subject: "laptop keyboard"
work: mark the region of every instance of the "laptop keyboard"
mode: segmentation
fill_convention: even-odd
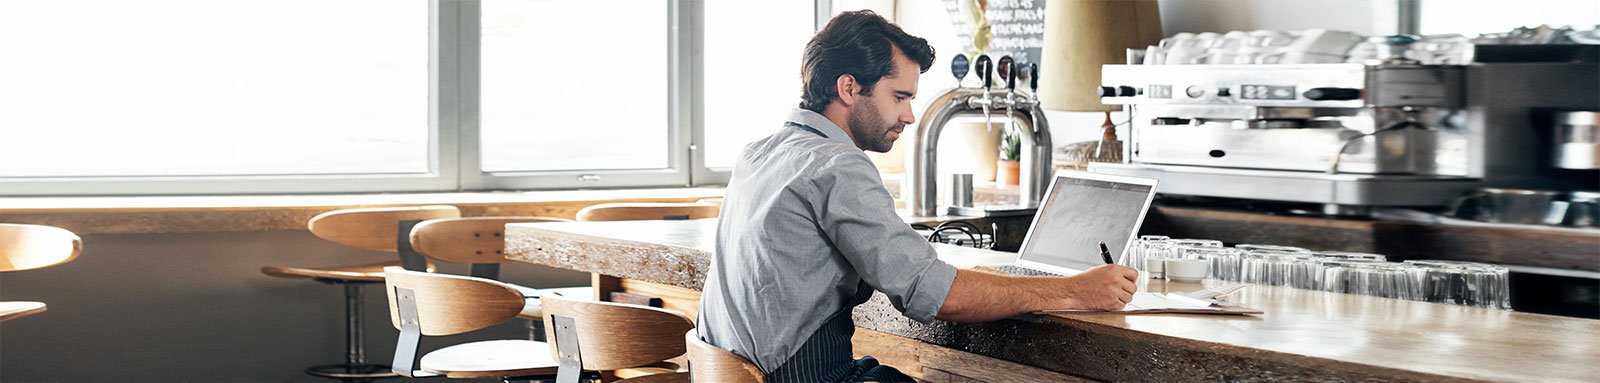
[[[1003,266],[995,267],[996,269],[1013,275],[1034,276],[1065,276],[1065,275],[1044,271],[1025,268],[1014,265],[1007,265]]]

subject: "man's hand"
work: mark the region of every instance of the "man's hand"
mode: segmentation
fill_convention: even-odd
[[[937,316],[941,320],[964,322],[980,322],[1001,319],[1031,312],[1056,309],[1118,310],[1131,300],[1136,289],[1137,271],[1124,266],[1103,265],[1070,277],[1049,277],[1015,276],[984,267],[958,270],[955,280]]]
[[[1057,293],[1049,303],[1055,309],[1121,310],[1131,299],[1137,288],[1136,281],[1139,275],[1136,270],[1125,266],[1107,264],[1096,267],[1070,277],[1054,278],[1060,287],[1052,290]]]

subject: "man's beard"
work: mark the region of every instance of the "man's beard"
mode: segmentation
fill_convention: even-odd
[[[888,132],[897,128],[899,124],[883,122],[875,105],[861,105],[861,107],[851,111],[847,119],[853,140],[857,147],[861,149],[884,153],[891,150],[894,142],[886,136]]]

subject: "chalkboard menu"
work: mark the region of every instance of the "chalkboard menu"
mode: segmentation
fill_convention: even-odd
[[[1040,62],[1044,31],[1045,0],[943,0],[959,38],[963,43],[963,52],[978,52],[973,36],[974,32],[979,30],[983,23],[975,18],[981,17],[988,22],[988,45],[981,53],[990,55],[996,58],[1009,55],[1022,64]]]

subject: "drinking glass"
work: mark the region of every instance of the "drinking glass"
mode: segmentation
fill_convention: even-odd
[[[1223,248],[1223,243],[1217,240],[1197,239],[1170,239],[1167,241],[1173,245],[1165,250],[1165,258],[1176,258],[1182,256],[1181,250],[1184,248]]]
[[[1401,299],[1413,299],[1419,292],[1410,271],[1414,266],[1398,263],[1362,261],[1325,261],[1323,265],[1323,285],[1325,291]]]
[[[1387,261],[1386,256],[1379,254],[1351,252],[1327,251],[1317,251],[1312,253],[1314,257],[1325,259],[1344,260],[1358,260],[1381,261]]]
[[[1233,247],[1246,252],[1259,251],[1267,251],[1293,253],[1311,253],[1311,251],[1307,249],[1298,247],[1260,244],[1239,244]]]
[[[1311,256],[1304,259],[1292,268],[1290,278],[1290,286],[1297,288],[1311,290],[1324,290],[1324,272],[1328,264],[1342,262],[1383,262],[1380,255],[1380,259],[1327,257],[1321,255],[1324,253],[1315,253]]]
[[[1126,257],[1122,260],[1121,264],[1139,270],[1145,270],[1145,260],[1152,251],[1156,247],[1157,243],[1164,242],[1170,239],[1169,237],[1157,235],[1143,235],[1134,241],[1134,243],[1129,249]]]
[[[1470,262],[1427,260],[1411,260],[1403,263],[1414,267],[1410,270],[1413,281],[1419,286],[1419,293],[1415,299],[1425,301],[1510,310],[1509,298],[1508,269],[1502,266]]]
[[[1290,286],[1293,267],[1310,257],[1308,253],[1298,253],[1255,250],[1257,251],[1243,251],[1241,262],[1241,282],[1278,286]]]
[[[1210,265],[1210,277],[1228,281],[1240,281],[1242,251],[1234,248],[1212,247],[1189,247],[1182,249],[1182,258],[1207,260]]]

